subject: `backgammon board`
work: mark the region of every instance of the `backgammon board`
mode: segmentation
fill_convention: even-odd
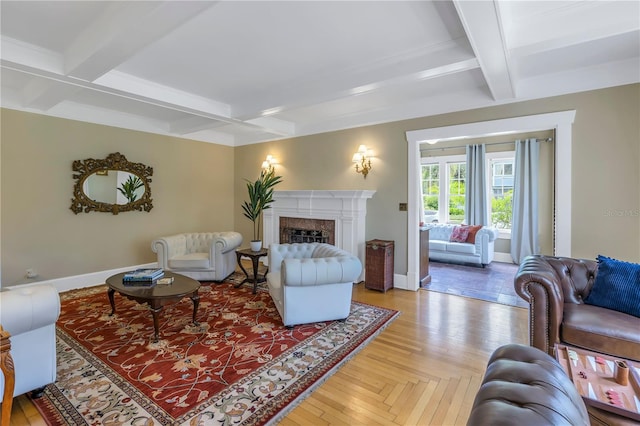
[[[640,364],[629,360],[618,358],[565,345],[555,345],[556,358],[570,377],[586,404],[610,412],[635,420],[640,422]],[[628,384],[619,384],[615,378],[616,368],[616,361],[628,366]]]

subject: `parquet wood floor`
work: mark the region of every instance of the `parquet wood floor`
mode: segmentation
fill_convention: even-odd
[[[286,416],[280,424],[285,426],[312,425],[465,425],[489,356],[497,347],[510,342],[528,343],[527,309],[519,308],[453,295],[428,291],[413,292],[393,289],[385,293],[365,289],[362,283],[354,286],[354,300],[400,310],[401,314],[394,322]],[[46,424],[26,396],[15,398],[11,426],[40,425]]]
[[[528,343],[527,310],[454,295],[426,291],[412,292],[392,289],[385,294],[364,289],[360,284],[354,289],[354,300],[399,310],[403,313],[383,332],[297,407],[282,421],[281,425],[344,425],[349,424],[372,425],[465,425],[485,368],[488,357],[498,347],[509,342]]]

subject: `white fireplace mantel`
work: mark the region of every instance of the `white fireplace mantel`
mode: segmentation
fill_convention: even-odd
[[[366,201],[374,195],[376,191],[370,190],[289,190],[287,191],[274,191],[274,201],[270,208],[264,211],[263,216],[264,225],[263,241],[266,248],[272,243],[279,243],[279,235],[280,217],[284,217],[335,220],[335,245],[359,257],[363,265],[365,260],[365,245]]]

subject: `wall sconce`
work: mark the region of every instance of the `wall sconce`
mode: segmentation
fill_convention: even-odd
[[[274,170],[274,165],[278,163],[277,162],[275,158],[271,155],[267,155],[266,159],[263,162],[261,168],[267,173],[272,173]]]
[[[371,162],[372,152],[364,145],[360,145],[357,152],[352,156],[352,162],[355,163],[355,169],[357,173],[362,173],[365,179],[372,167]]]

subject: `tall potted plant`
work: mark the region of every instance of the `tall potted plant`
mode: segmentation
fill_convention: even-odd
[[[273,197],[274,187],[282,181],[282,176],[275,176],[275,170],[271,168],[267,170],[262,170],[258,179],[254,182],[247,180],[247,187],[249,199],[242,204],[243,212],[244,216],[253,222],[253,239],[251,242],[251,249],[258,252],[262,247],[262,242],[260,238],[260,225],[262,213],[265,209],[268,209],[273,201]]]

